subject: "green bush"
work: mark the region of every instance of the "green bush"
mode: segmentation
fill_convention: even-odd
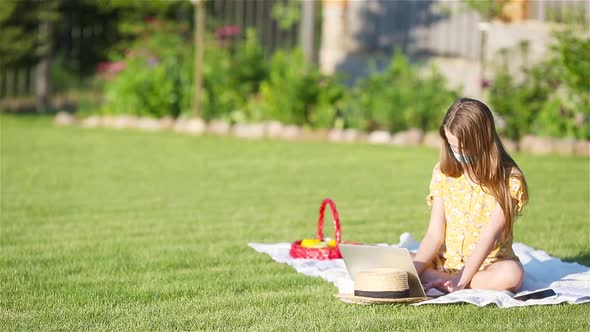
[[[552,47],[551,56],[548,67],[556,68],[556,79],[559,83],[558,89],[554,91],[551,99],[560,101],[560,108],[552,113],[562,119],[564,129],[561,135],[590,139],[590,37],[584,29],[587,25],[587,20],[585,25],[582,21],[582,29],[578,30],[575,26],[571,26],[563,31],[555,32],[557,43]],[[544,130],[543,125],[539,130]]]
[[[522,72],[522,79],[518,82],[510,72],[508,66],[509,59],[518,55],[513,50],[502,50],[499,55],[501,62],[496,68],[494,81],[489,93],[489,97],[493,110],[505,120],[505,126],[498,129],[502,135],[513,139],[517,139],[530,132],[531,125],[544,105],[543,104],[551,90],[555,87],[556,82],[549,79],[542,79],[545,74],[539,67],[534,67],[530,68],[526,67],[521,68]],[[521,44],[521,48],[520,56],[524,58],[526,55],[527,44]]]
[[[101,113],[114,114],[130,114],[155,117],[170,116],[175,117],[184,112],[189,113],[193,105],[194,53],[191,43],[177,33],[163,32],[155,32],[146,37],[139,39],[131,48],[124,60],[126,64],[125,70],[117,74],[113,80],[104,82],[105,102],[101,109]],[[264,64],[264,53],[257,41],[254,32],[248,32],[246,40],[233,46],[225,47],[216,45],[213,40],[208,41],[203,70],[204,84],[203,117],[208,120],[219,118],[231,119],[241,112],[245,112],[248,98],[259,90],[260,83],[267,75]]]
[[[246,39],[232,47],[221,47],[213,45],[209,45],[205,53],[204,78],[204,84],[206,91],[206,97],[203,117],[208,120],[215,118],[223,118],[234,121],[241,121],[252,116],[248,112],[248,100],[259,91],[261,83],[268,75],[266,68],[263,49],[257,41],[255,30],[249,30],[246,35]]]
[[[508,70],[507,63],[511,57],[515,57],[514,50],[503,50],[500,55],[502,62],[496,69],[494,83],[490,91],[490,101],[495,111],[506,120],[506,126],[501,130],[502,134],[514,139],[518,139],[524,135],[529,134],[558,137],[590,138],[590,60],[588,56],[590,52],[590,39],[571,27],[554,34],[556,42],[549,51],[548,57],[545,61],[529,67],[525,66],[521,68],[522,79],[518,80],[513,77]],[[520,57],[527,58],[527,46],[524,42],[520,44]]]
[[[332,127],[336,119],[338,107],[340,106],[346,92],[345,88],[338,82],[337,78],[331,77],[321,74],[318,67],[307,63],[302,52],[297,49],[290,52],[282,50],[276,51],[272,57],[268,79],[261,83],[260,95],[250,103],[250,116],[256,120],[278,120],[286,124],[292,124],[316,127]]]
[[[433,130],[438,128],[447,108],[458,96],[457,92],[448,88],[444,79],[436,67],[430,68],[430,72],[423,78],[420,74],[418,68],[410,64],[408,58],[400,52],[396,52],[386,70],[380,73],[375,73],[366,78],[361,80],[354,90],[351,106],[347,110],[345,117],[345,122],[347,126],[368,130],[380,129],[395,132],[411,128],[420,128],[424,130]]]
[[[52,88],[52,92],[60,92],[72,90],[81,88],[80,86],[83,82],[76,72],[67,62],[63,55],[59,55],[52,59],[50,69],[50,73]]]
[[[135,47],[131,48],[128,55],[125,59],[126,67],[111,80],[104,83],[105,102],[101,109],[103,113],[112,114],[129,114],[145,116],[161,117],[167,115],[176,117],[184,110],[189,109],[192,101],[192,60],[192,54],[191,49],[183,46],[184,41],[177,33],[154,33],[148,38],[137,43]]]

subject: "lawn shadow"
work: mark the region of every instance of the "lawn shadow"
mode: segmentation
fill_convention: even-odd
[[[590,267],[590,252],[582,252],[578,254],[579,255],[564,258],[563,261],[568,262],[578,263],[584,265],[588,267]]]
[[[427,32],[433,24],[448,17],[444,14],[437,13],[436,9],[437,1],[431,0],[416,1],[408,0],[376,0],[371,1],[351,3],[350,14],[355,19],[349,19],[350,36],[348,41],[349,49],[345,57],[337,66],[337,72],[344,73],[347,85],[354,85],[359,78],[365,77],[375,72],[382,72],[389,64],[394,50],[399,49],[410,58],[412,62],[423,62],[434,54],[428,45]]]

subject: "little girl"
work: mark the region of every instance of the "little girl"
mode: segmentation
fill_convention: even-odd
[[[496,132],[492,114],[486,105],[476,100],[463,98],[456,101],[448,110],[439,131],[443,141],[439,162],[434,167],[427,203],[431,208],[430,224],[414,260],[415,265],[426,290],[433,288],[446,292],[451,292],[465,288],[472,288],[517,291],[522,283],[524,270],[512,248],[512,227],[516,214],[520,213],[528,199],[527,186],[522,171],[506,151]]]

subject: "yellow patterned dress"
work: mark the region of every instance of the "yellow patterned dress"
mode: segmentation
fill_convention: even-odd
[[[474,185],[463,175],[457,178],[449,177],[443,174],[438,163],[434,168],[426,203],[431,206],[434,197],[442,197],[444,201],[444,209],[446,222],[445,237],[445,243],[435,264],[436,269],[450,273],[456,272],[462,268],[476,245],[481,232],[491,216],[496,206],[496,198],[489,194],[479,185]],[[510,259],[519,260],[512,250],[512,236],[511,232],[494,244],[492,251],[485,260],[480,269],[484,268],[493,262]],[[509,182],[511,196],[518,201],[516,208],[519,213],[522,208],[522,184],[517,177],[511,176]],[[518,171],[514,168],[513,173]]]

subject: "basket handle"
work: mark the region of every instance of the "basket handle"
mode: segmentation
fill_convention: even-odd
[[[323,200],[319,212],[318,226],[316,239],[323,240],[324,236],[323,237],[324,214],[326,205],[329,205],[332,211],[335,234],[336,245],[340,244],[341,240],[341,227],[338,213],[336,207],[334,203],[331,199],[327,198]]]

